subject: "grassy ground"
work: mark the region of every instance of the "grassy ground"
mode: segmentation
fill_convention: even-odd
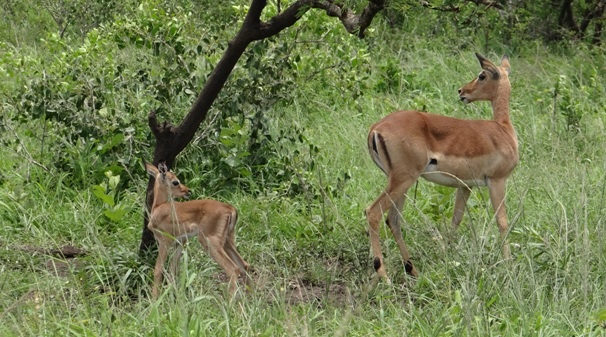
[[[313,336],[338,335],[485,336],[489,335],[594,336],[604,335],[606,299],[605,279],[606,261],[604,201],[606,87],[601,76],[606,72],[605,54],[580,48],[574,55],[558,56],[541,47],[511,55],[512,81],[511,117],[519,136],[521,161],[508,183],[507,200],[513,261],[502,261],[497,241],[498,235],[486,191],[474,189],[462,227],[455,233],[449,228],[454,191],[422,181],[413,190],[403,212],[405,234],[413,259],[422,273],[416,280],[406,277],[398,251],[386,227],[381,235],[392,285],[374,281],[363,209],[381,192],[386,180],[368,157],[365,143],[367,128],[384,115],[398,109],[420,109],[463,118],[490,118],[490,107],[486,103],[464,106],[457,100],[456,89],[473,78],[480,69],[472,51],[432,44],[422,39],[375,35],[377,46],[369,49],[371,74],[359,81],[367,90],[356,98],[341,90],[338,74],[326,73],[333,85],[311,80],[297,83],[295,97],[278,123],[292,123],[303,127],[310,142],[319,146],[315,171],[308,183],[327,192],[318,195],[290,198],[269,193],[254,197],[235,191],[220,197],[239,208],[238,249],[254,269],[255,290],[228,301],[223,273],[195,242],[187,247],[179,281],[167,287],[158,302],[149,300],[150,268],[140,268],[136,254],[142,221],[141,211],[146,178],[142,167],[130,168],[135,182],[119,195],[130,211],[118,226],[103,220],[102,207],[89,188],[70,189],[70,175],[36,165],[41,146],[38,140],[24,136],[43,127],[38,120],[23,124],[8,121],[0,137],[7,145],[0,148],[0,336],[68,335],[75,336],[173,336]],[[387,89],[378,85],[390,65],[397,69]],[[491,52],[486,55],[496,61],[501,56]],[[66,258],[59,253],[61,248],[71,254]]]

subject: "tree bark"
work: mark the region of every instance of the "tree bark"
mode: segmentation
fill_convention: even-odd
[[[384,8],[385,0],[369,0],[368,4],[359,15],[354,13],[340,4],[336,4],[332,1],[310,0],[298,0],[267,22],[260,21],[261,14],[266,5],[266,0],[252,0],[249,10],[240,29],[234,38],[228,43],[228,47],[217,65],[209,77],[196,101],[190,111],[178,126],[173,126],[167,121],[160,123],[154,111],[150,113],[148,118],[149,126],[156,140],[152,163],[156,165],[160,162],[165,162],[170,169],[178,154],[188,145],[193,138],[200,125],[205,119],[212,104],[219,94],[236,64],[251,42],[268,38],[295,24],[300,18],[312,8],[324,10],[328,16],[338,17],[348,32],[362,38],[366,29],[371,23],[375,15]],[[149,212],[153,199],[153,193],[154,179],[150,177],[147,189],[142,235],[139,251],[141,256],[145,257],[154,249],[156,244],[152,233],[147,227],[149,219]]]
[[[563,0],[560,7],[560,11],[558,19],[558,23],[560,27],[569,29],[578,34],[579,27],[577,26],[573,16],[573,11],[572,4],[573,0]]]

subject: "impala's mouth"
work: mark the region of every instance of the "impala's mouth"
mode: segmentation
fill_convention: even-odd
[[[460,100],[464,103],[469,103],[468,99],[466,99],[468,98],[464,96],[460,96]]]

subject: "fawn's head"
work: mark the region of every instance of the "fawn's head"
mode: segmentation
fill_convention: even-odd
[[[487,59],[476,53],[478,59],[482,68],[482,70],[476,78],[458,90],[460,99],[465,103],[469,103],[483,100],[492,101],[505,90],[506,90],[509,95],[510,85],[508,77],[510,70],[510,64],[507,56],[503,56],[501,62],[501,66],[497,66]]]
[[[154,192],[157,198],[165,198],[167,201],[169,197],[186,198],[190,197],[191,193],[189,188],[181,183],[174,173],[170,171],[164,162],[160,162],[157,167],[149,163],[144,164],[149,175],[155,178],[155,183]]]

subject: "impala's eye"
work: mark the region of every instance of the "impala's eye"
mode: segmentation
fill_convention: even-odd
[[[172,182],[173,186],[179,186],[180,184],[181,183],[177,180],[176,180]]]
[[[479,74],[478,78],[481,82],[482,81],[486,78],[486,76],[483,72]]]

